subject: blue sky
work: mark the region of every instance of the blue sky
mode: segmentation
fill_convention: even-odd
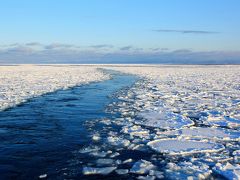
[[[128,59],[134,62],[152,62],[171,62],[183,59],[183,61],[189,63],[194,62],[194,59],[203,59],[204,63],[208,61],[219,62],[228,61],[240,62],[240,13],[239,9],[240,5],[240,0],[201,0],[197,1],[191,0],[109,0],[41,0],[37,1],[29,0],[6,0],[0,2],[0,20],[1,24],[0,33],[0,62],[6,63],[11,62],[42,62],[54,61],[59,62],[92,62],[96,61],[101,62],[116,62]]]

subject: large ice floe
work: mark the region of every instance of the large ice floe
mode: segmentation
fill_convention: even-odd
[[[147,144],[148,145],[154,150],[157,152],[158,152],[171,155],[181,155],[190,154],[201,153],[212,152],[216,152],[220,151],[224,149],[224,145],[209,142],[201,141],[188,140],[170,139],[162,139],[160,140],[156,140],[152,141]]]
[[[17,65],[15,66],[0,66],[0,110],[6,109],[6,108],[14,106],[31,98],[34,97],[61,89],[64,89],[78,85],[85,84],[90,82],[104,80],[110,77],[102,72],[97,70],[98,66],[89,66],[57,65]]]

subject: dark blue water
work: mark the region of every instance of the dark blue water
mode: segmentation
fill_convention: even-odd
[[[87,85],[75,87],[67,90],[60,90],[56,92],[44,95],[33,99],[16,107],[0,112],[0,179],[37,179],[39,175],[47,173],[49,178],[54,179],[62,179],[60,170],[65,167],[71,158],[74,158],[72,152],[91,143],[90,130],[84,124],[90,121],[94,123],[97,119],[105,118],[113,118],[111,114],[104,111],[106,107],[114,98],[113,94],[123,88],[129,87],[136,81],[136,77],[111,71],[112,79],[101,82],[92,83]]]

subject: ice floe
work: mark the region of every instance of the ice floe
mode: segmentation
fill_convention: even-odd
[[[194,123],[193,121],[188,118],[186,118],[182,116],[181,115],[166,111],[167,110],[163,110],[159,112],[156,111],[142,112],[137,115],[141,118],[143,119],[135,122],[138,124],[140,124],[145,126],[156,127],[163,129],[179,129],[184,127],[193,125]]]
[[[110,165],[114,163],[114,160],[112,159],[99,159],[96,161],[97,165]]]
[[[121,147],[127,147],[130,143],[130,141],[126,139],[124,139],[120,137],[108,137],[107,140],[111,145]]]
[[[169,179],[179,180],[186,179],[198,180],[201,179],[206,179],[211,175],[212,171],[208,165],[201,163],[183,162],[181,162],[177,164],[173,163],[168,163],[166,167],[165,174],[166,178]]]
[[[93,167],[84,167],[82,172],[83,172],[84,175],[106,175],[111,173],[112,172],[117,168],[115,167],[103,167],[99,168]]]
[[[130,136],[135,136],[144,137],[149,136],[149,131],[146,129],[141,128],[141,126],[137,126],[135,125],[133,126],[125,126],[122,128],[122,132],[128,134],[132,135]]]
[[[119,175],[122,175],[130,173],[129,172],[129,170],[127,169],[118,169],[114,171]]]
[[[204,123],[205,124],[211,126],[230,127],[228,128],[239,128],[240,126],[240,119],[234,118],[235,117],[221,116],[209,116],[207,117],[201,117],[201,119]]]
[[[224,164],[218,163],[217,163],[215,167],[213,169],[215,172],[221,175],[227,179],[232,180],[239,180],[240,178],[240,165],[237,164],[233,165],[229,163]]]
[[[224,146],[220,144],[210,142],[202,141],[187,140],[179,139],[162,139],[158,140],[155,140],[148,143],[148,147],[149,146],[154,150],[157,152],[172,155],[182,155],[200,153],[213,152],[217,152],[223,150],[224,148]]]
[[[235,163],[240,163],[240,150],[237,150],[233,152],[234,159]]]
[[[146,174],[151,170],[155,169],[156,168],[155,165],[154,166],[151,162],[144,160],[140,160],[138,161],[134,164],[130,170],[131,173],[138,174]]]
[[[183,136],[185,137],[192,138],[209,139],[213,139],[223,141],[240,141],[240,132],[238,131],[231,130],[227,129],[219,128],[199,127],[195,127],[193,128],[189,128],[178,130],[170,131],[162,133],[160,134],[171,135]]]

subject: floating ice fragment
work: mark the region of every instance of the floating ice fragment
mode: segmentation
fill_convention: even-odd
[[[155,176],[159,179],[163,179],[164,177],[163,173],[164,175],[164,173],[160,171],[154,170],[150,170],[149,173],[150,174],[148,175]]]
[[[94,141],[98,141],[102,138],[98,135],[100,134],[96,134],[92,136],[92,138]]]
[[[148,136],[149,134],[149,130],[141,128],[141,126],[137,126],[135,125],[133,126],[125,126],[122,128],[122,132],[128,134],[130,134],[132,136],[137,136],[141,137]]]
[[[147,175],[148,176],[138,176],[137,179],[142,180],[155,180],[157,178],[155,176],[151,176]]]
[[[80,150],[79,149],[79,153],[88,153],[92,152],[100,150],[99,149],[99,147],[95,146],[91,147],[91,146],[84,148]]]
[[[210,170],[209,166],[205,164],[199,162],[194,164],[195,163],[187,162],[181,162],[177,164],[173,163],[168,163],[166,167],[165,174],[167,179],[172,179],[177,180],[188,179],[197,180],[202,179],[206,179],[211,175],[212,171],[213,170]]]
[[[108,153],[109,152],[101,151],[93,151],[95,152],[90,152],[89,155],[97,157],[102,157],[102,158],[106,156]]]
[[[234,160],[235,163],[240,163],[240,150],[237,150],[233,152]]]
[[[113,159],[99,159],[95,162],[99,165],[109,165],[113,164],[114,160],[113,162]]]
[[[204,124],[212,126],[228,127],[231,128],[239,128],[240,126],[240,120],[233,117],[221,116],[209,116],[207,117],[202,117],[201,120],[202,120]]]
[[[198,127],[194,128],[189,128],[178,130],[170,131],[162,133],[162,134],[167,135],[175,135],[187,137],[193,138],[191,137],[200,138],[214,139],[226,141],[232,140],[230,141],[240,141],[240,132],[232,130],[219,128],[201,127]]]
[[[93,174],[101,175],[105,175],[109,174],[117,168],[115,167],[104,167],[100,168],[88,167],[84,167],[82,172],[83,172],[84,175],[95,175]]]
[[[142,119],[138,121],[135,123],[142,125],[151,127],[155,127],[163,129],[179,129],[184,127],[193,125],[194,123],[193,121],[188,118],[185,117],[178,114],[167,111],[162,110],[161,112],[153,111],[142,112],[137,115]]]
[[[130,159],[125,160],[124,159],[123,164],[127,164],[132,162],[134,160],[130,158]]]
[[[129,170],[127,169],[118,169],[114,171],[116,172],[116,173],[120,175],[128,174]]]
[[[114,154],[113,152],[110,156],[110,158],[112,158],[116,157],[120,155],[120,153],[116,152]]]
[[[216,152],[220,151],[224,149],[224,146],[220,144],[202,141],[185,140],[177,139],[159,139],[161,140],[156,140],[152,141],[147,144],[149,146],[154,150],[160,153],[162,153],[172,155],[181,155],[198,153],[215,152]]]
[[[226,165],[219,163],[217,163],[215,167],[213,169],[215,172],[221,175],[230,180],[239,180],[240,178],[240,165],[237,164],[233,165],[229,163],[225,164]]]
[[[130,143],[130,141],[119,137],[108,137],[107,140],[110,144],[114,146],[125,147],[129,145]]]
[[[138,161],[134,164],[130,170],[131,173],[140,174],[147,174],[150,170],[155,169],[155,167],[151,162],[144,160],[140,160]]]
[[[41,174],[43,175],[39,175],[39,179],[47,178],[47,174]]]

